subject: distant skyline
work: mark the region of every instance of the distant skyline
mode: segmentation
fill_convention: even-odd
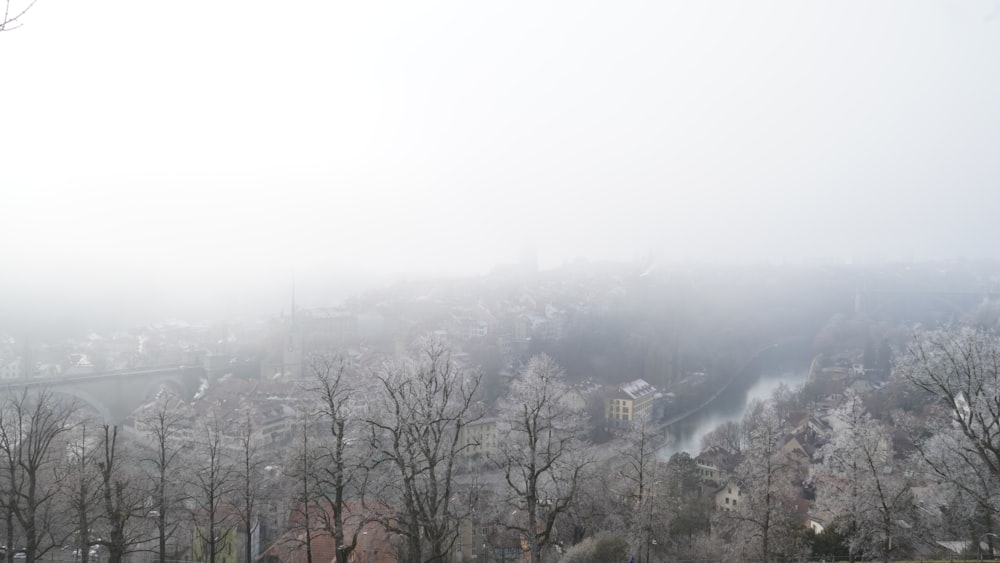
[[[156,3],[37,0],[18,29],[0,34],[3,122],[0,128],[0,258],[2,299],[72,303],[76,299],[149,305],[150,295],[218,302],[303,280],[363,280],[398,275],[477,275],[518,259],[524,245],[534,246],[542,269],[580,258],[627,261],[651,252],[671,261],[800,263],[1000,256],[996,215],[1000,205],[1000,12],[997,1],[775,2],[470,3],[189,1]]]

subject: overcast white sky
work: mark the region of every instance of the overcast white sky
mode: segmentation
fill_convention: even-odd
[[[227,283],[242,276],[283,281],[318,271],[485,273],[497,262],[514,262],[523,244],[535,245],[543,268],[578,257],[626,260],[655,248],[666,258],[720,261],[998,256],[1000,196],[1000,0],[837,2],[441,2],[198,0],[38,0],[19,29],[0,34],[0,260],[8,286],[81,280],[92,285],[155,283],[176,288]]]

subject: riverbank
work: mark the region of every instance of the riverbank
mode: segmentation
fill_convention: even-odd
[[[668,419],[657,424],[656,430],[661,431],[665,430],[670,426],[686,419],[698,413],[712,403],[736,381],[740,378],[741,373],[737,373],[727,381],[722,387],[696,407]]]
[[[660,442],[660,455],[666,459],[678,451],[685,451],[694,456],[700,452],[703,437],[722,424],[741,421],[747,406],[753,399],[767,400],[778,386],[785,385],[794,388],[805,384],[813,354],[809,342],[802,340],[794,342],[786,342],[763,349],[754,359],[741,367],[709,396],[684,411],[665,418],[658,425],[658,438]]]

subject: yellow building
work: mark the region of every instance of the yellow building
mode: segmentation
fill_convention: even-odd
[[[240,538],[235,525],[232,525],[220,533],[220,537],[216,546],[217,552],[215,558],[216,563],[240,563],[242,552]],[[194,534],[193,551],[195,561],[210,561],[210,547],[207,542],[202,538],[202,534],[208,533],[205,529],[200,527]]]
[[[626,427],[639,417],[647,417],[651,415],[656,389],[640,378],[618,387],[617,392],[607,399],[605,407],[605,417],[611,427]]]

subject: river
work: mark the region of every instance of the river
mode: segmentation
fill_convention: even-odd
[[[667,431],[668,443],[661,451],[661,456],[665,459],[680,451],[686,451],[693,457],[697,456],[701,449],[701,440],[703,436],[723,423],[742,419],[748,405],[753,399],[767,399],[780,384],[784,383],[794,390],[800,388],[806,381],[808,370],[796,369],[785,369],[762,374],[749,388],[733,386],[725,391],[717,398],[698,412],[670,426]]]

